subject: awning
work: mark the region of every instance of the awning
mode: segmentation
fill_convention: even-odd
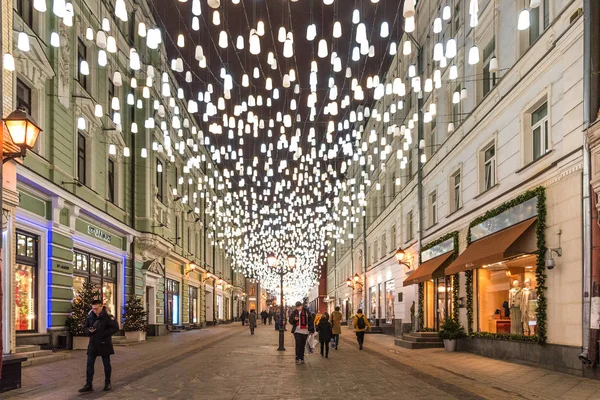
[[[445,274],[449,275],[470,270],[501,261],[509,257],[526,253],[526,250],[517,246],[513,246],[518,239],[536,222],[537,216],[498,232],[485,237],[470,244],[462,254],[445,269]]]
[[[423,263],[404,281],[403,285],[407,286],[426,281],[432,279],[433,275],[440,266],[449,259],[454,252],[450,251],[440,256],[438,256]]]

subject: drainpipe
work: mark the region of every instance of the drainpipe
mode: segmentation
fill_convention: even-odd
[[[136,199],[135,194],[135,181],[136,183],[135,174],[136,153],[135,140],[135,134],[131,134],[131,149],[130,155],[131,159],[130,170],[130,178],[131,190],[130,199],[131,197],[130,224],[132,229],[135,230],[136,228],[135,219],[136,221],[135,208],[135,203]],[[130,245],[131,260],[132,266],[132,292],[131,294],[132,298],[135,297],[136,272],[135,251],[135,242],[133,239]],[[154,201],[151,198],[150,201]],[[135,114],[134,117],[135,120]]]
[[[598,224],[598,214],[596,210],[596,196],[591,196],[590,179],[590,150],[586,135],[584,135],[583,173],[582,182],[583,202],[582,206],[583,220],[583,276],[582,323],[583,327],[581,360],[584,364],[594,366],[598,365],[598,340],[600,336],[600,312],[591,313],[592,305],[596,311],[600,305],[600,228]],[[596,1],[584,0],[584,36],[583,115],[583,127],[585,132],[595,120],[598,109],[599,83],[600,83],[598,63],[600,59],[598,47],[600,43],[600,32],[598,28],[600,21],[600,6]]]
[[[366,181],[365,177],[367,172],[366,164],[362,166],[362,171],[363,175],[362,180],[364,185],[365,199],[365,205],[363,208],[362,224],[363,246],[363,271],[364,275],[363,286],[363,314],[367,315],[366,314],[366,308],[368,299],[367,296],[367,227],[366,229],[367,221],[366,214],[367,210],[366,203]]]

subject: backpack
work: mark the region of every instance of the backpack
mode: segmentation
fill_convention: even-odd
[[[364,319],[364,314],[363,316],[357,317],[357,328],[360,329],[365,329],[366,327],[366,325]]]

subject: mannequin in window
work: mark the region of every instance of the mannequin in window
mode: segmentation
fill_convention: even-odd
[[[535,318],[535,308],[536,302],[532,301],[536,299],[536,293],[535,289],[531,287],[531,279],[527,277],[524,281],[524,287],[522,290],[522,299],[521,306],[522,320],[523,328],[524,332],[529,332],[529,321],[534,320]]]
[[[509,294],[510,317],[511,321],[511,334],[523,334],[522,314],[521,309],[523,297],[523,291],[518,280],[514,280],[512,285],[512,289],[510,289]]]

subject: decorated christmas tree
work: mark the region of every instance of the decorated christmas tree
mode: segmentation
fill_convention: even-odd
[[[144,308],[141,298],[133,297],[128,300],[123,308],[123,313],[124,321],[123,328],[125,332],[147,331],[147,322],[146,318],[147,314]]]
[[[67,330],[74,336],[84,336],[83,328],[87,317],[92,308],[92,302],[102,298],[99,288],[94,284],[86,280],[83,284],[82,288],[78,291],[76,296],[72,303],[71,315],[67,318],[66,322]]]

